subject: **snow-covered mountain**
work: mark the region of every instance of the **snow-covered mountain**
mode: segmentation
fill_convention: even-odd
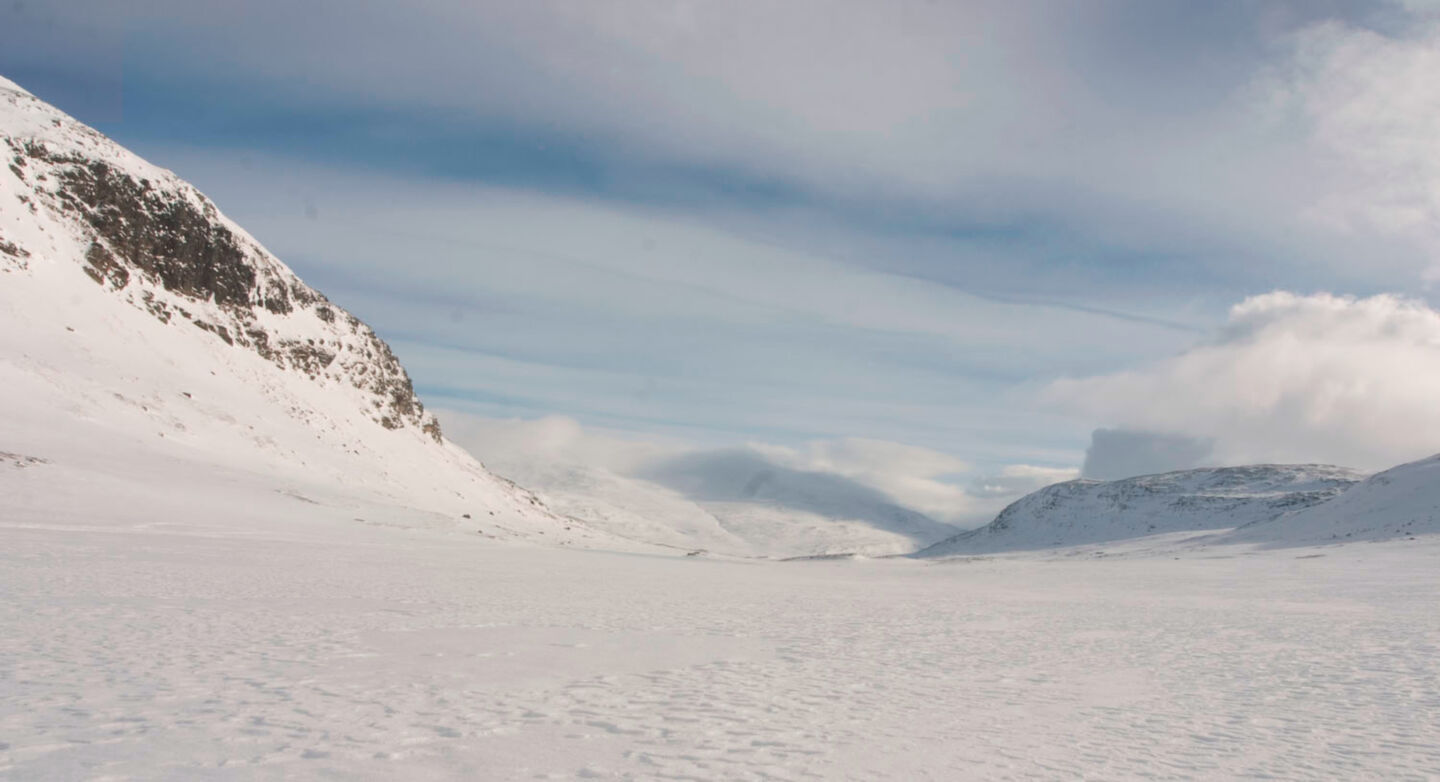
[[[1243,527],[1223,537],[1221,543],[1254,543],[1281,547],[1382,540],[1440,534],[1440,455],[1395,467],[1370,477],[1327,502]]]
[[[443,436],[438,423],[417,399],[408,376],[389,348],[369,327],[307,285],[188,183],[140,158],[13,84],[0,78],[0,143],[6,158],[0,182],[0,450],[37,461],[44,469],[141,470],[137,465],[177,460],[207,465],[313,501],[320,497],[393,509],[394,523],[471,526],[489,535],[609,546],[617,541],[549,511],[534,495],[491,473]]]
[[[916,556],[931,557],[1047,549],[1130,539],[1175,532],[1224,530],[1263,523],[1308,508],[1317,510],[1362,480],[1363,475],[1345,468],[1321,465],[1257,465],[1238,467],[1194,469],[1113,481],[1077,480],[1051,485],[1023,497],[1004,509],[990,525],[956,535],[918,552]]]

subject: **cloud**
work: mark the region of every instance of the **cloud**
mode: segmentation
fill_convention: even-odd
[[[1333,235],[1411,245],[1428,264],[1428,277],[1440,276],[1440,152],[1433,140],[1440,136],[1440,81],[1433,77],[1440,69],[1440,15],[1435,8],[1412,4],[1421,21],[1391,34],[1330,21],[1303,28],[1286,39],[1291,56],[1282,63],[1263,71],[1255,84],[1274,123],[1302,139],[1312,195],[1299,217]]]
[[[1080,474],[1086,478],[1101,480],[1115,480],[1136,476],[1181,470],[1202,466],[1213,450],[1213,444],[1208,441],[1182,435],[1111,429],[1096,429]]]
[[[1366,298],[1277,292],[1246,299],[1232,309],[1229,320],[1212,340],[1171,358],[1129,371],[1053,383],[1046,392],[1046,400],[1113,426],[1214,440],[1213,461],[1228,464],[1263,462],[1325,462],[1375,470],[1440,452],[1440,313],[1420,301],[1385,294]]]
[[[838,474],[883,492],[901,504],[940,520],[963,524],[990,518],[1004,503],[1048,485],[1078,477],[1077,469],[1065,467],[1052,467],[1023,464],[988,465],[982,469],[951,454],[906,444],[860,438],[841,438],[810,442],[800,449],[753,443],[748,446],[775,462],[795,469]]]
[[[996,474],[975,477],[968,483],[968,490],[971,495],[978,498],[998,498],[1013,499],[1056,483],[1072,480],[1080,476],[1079,471],[1073,468],[1062,468],[1020,464],[1007,465]]]
[[[1092,373],[1175,352],[1191,335],[1146,323],[1046,304],[993,300],[909,277],[868,269],[661,210],[462,183],[429,182],[333,169],[264,156],[190,151],[165,158],[305,278],[376,328],[397,350],[427,402],[494,418],[566,415],[592,426],[637,432],[672,432],[693,442],[733,445],[753,440],[803,449],[811,440],[885,440],[949,453],[963,444],[967,458],[986,474],[1014,462],[1078,464],[1088,428],[1043,411],[1027,410],[1014,388],[1048,372]]]
[[[564,180],[608,195],[627,179],[644,179],[663,202],[689,186],[775,214],[777,206],[823,213],[834,226],[864,225],[871,234],[918,232],[953,240],[923,252],[924,241],[894,244],[863,262],[949,282],[978,280],[1015,292],[1037,287],[1035,268],[1072,285],[1092,283],[1096,275],[1067,273],[1079,264],[1114,286],[1176,278],[1235,285],[1276,274],[1318,276],[1317,284],[1410,281],[1434,259],[1434,159],[1436,16],[1420,2],[1193,3],[1137,0],[1095,4],[794,2],[463,3],[457,1],[313,3],[77,0],[9,20],[23,46],[0,58],[35,73],[37,60],[87,64],[100,81],[116,70],[77,47],[61,56],[26,41],[105,38],[125,42],[126,84],[206,102],[207,112],[184,111],[189,122],[224,115],[193,133],[312,138],[309,153],[347,151],[368,167],[394,161],[396,148],[420,157],[433,175],[464,173],[502,135],[507,156],[579,168]],[[956,234],[999,238],[1002,260],[956,259]],[[1360,275],[1350,258],[1363,247],[1371,262]],[[554,185],[546,172],[530,170],[534,186]],[[153,132],[173,133],[174,122],[160,121]]]
[[[862,438],[840,438],[811,442],[800,448],[787,448],[754,443],[749,446],[775,463],[798,470],[839,475],[880,491],[902,504],[938,519],[948,520],[975,515],[976,501],[957,480],[973,469],[969,463],[950,454],[930,449],[893,442]]]
[[[573,418],[551,415],[533,419],[489,418],[450,411],[439,411],[447,437],[463,446],[484,463],[504,473],[542,461],[565,465],[588,465],[619,474],[631,474],[646,464],[685,452],[693,446],[670,438],[629,436],[599,428],[583,426]]]
[[[1020,495],[1055,482],[1076,477],[1076,470],[1015,464],[988,473],[946,453],[902,443],[855,438],[813,441],[794,447],[752,441],[741,446],[699,442],[679,436],[650,436],[586,426],[562,415],[523,420],[491,418],[444,409],[438,411],[447,435],[501,474],[540,486],[557,473],[569,475],[569,468],[578,467],[665,485],[692,500],[740,501],[756,476],[774,478],[762,499],[797,503],[843,516],[845,503],[864,504],[873,511],[888,502],[942,522],[971,526],[988,522],[1002,506]]]

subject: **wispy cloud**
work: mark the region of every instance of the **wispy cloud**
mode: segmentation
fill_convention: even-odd
[[[491,416],[567,414],[593,424],[644,431],[686,427],[702,439],[788,444],[852,436],[906,442],[947,452],[964,447],[970,460],[986,463],[1077,459],[1085,429],[1015,406],[1016,388],[1047,374],[1121,368],[1138,354],[1158,358],[1181,348],[1190,337],[1171,328],[1040,302],[998,301],[719,228],[671,212],[455,183],[443,184],[329,170],[261,156],[238,159],[205,151],[173,156],[172,162],[227,204],[251,204],[236,217],[314,283],[373,324],[394,343],[428,399]]]

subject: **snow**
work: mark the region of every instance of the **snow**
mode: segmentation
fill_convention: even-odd
[[[1434,542],[1349,545],[1311,552],[1233,550],[1177,559],[755,562],[580,551],[502,543],[455,531],[353,522],[379,519],[347,497],[281,495],[261,479],[176,459],[81,469],[63,460],[0,467],[0,594],[0,777],[128,779],[437,778],[530,779],[691,779],[1422,778],[1440,769],[1434,726],[1440,710],[1434,667],[1440,648],[1440,547]],[[174,475],[182,490],[158,489],[147,474]]]

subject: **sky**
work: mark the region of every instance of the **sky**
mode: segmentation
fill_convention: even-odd
[[[483,458],[567,431],[565,457],[621,465],[637,440],[679,450],[748,447],[792,468],[844,474],[949,519],[979,518],[1017,494],[1057,478],[1264,461],[1332,462],[1373,470],[1440,451],[1440,300],[1440,14],[1435,2],[1094,0],[1090,2],[496,2],[17,0],[0,6],[0,73],[195,184],[307,280],[369,323],[396,348],[428,405],[443,410]]]

